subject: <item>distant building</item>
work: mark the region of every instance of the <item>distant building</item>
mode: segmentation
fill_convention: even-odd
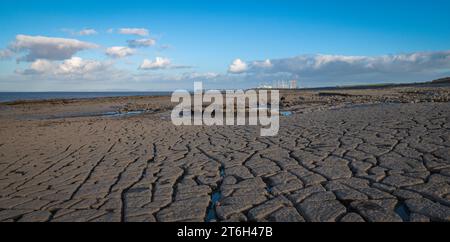
[[[271,85],[263,84],[261,86],[260,84],[258,88],[261,89],[272,89],[272,86]]]
[[[272,89],[273,87],[273,86],[267,83],[259,83],[258,87],[256,88],[261,89]]]
[[[288,84],[288,82],[284,80],[277,80],[275,86],[274,84],[275,88],[281,89],[285,89],[289,87]]]
[[[274,80],[271,85],[263,83],[260,83],[258,87],[258,88],[263,89],[297,89],[297,80],[289,80],[291,81],[283,80]]]
[[[297,80],[291,80],[290,83],[290,89],[296,89],[297,87]]]

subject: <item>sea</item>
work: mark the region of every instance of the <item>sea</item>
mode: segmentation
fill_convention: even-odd
[[[38,100],[61,99],[84,99],[88,98],[109,97],[118,97],[141,96],[161,96],[170,95],[172,92],[0,92],[0,102],[8,102],[28,100]]]

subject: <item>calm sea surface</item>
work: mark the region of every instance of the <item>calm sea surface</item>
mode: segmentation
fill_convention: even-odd
[[[62,99],[85,98],[110,97],[133,96],[157,96],[170,95],[170,92],[0,92],[0,102],[8,102],[20,100],[35,100],[58,99]]]

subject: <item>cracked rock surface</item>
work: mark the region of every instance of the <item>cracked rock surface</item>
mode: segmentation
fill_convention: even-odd
[[[280,118],[280,135],[273,137],[259,137],[259,126],[194,126],[176,127],[161,113],[119,118],[87,117],[60,119],[4,121],[0,122],[0,221],[234,221],[328,221],[332,222],[395,221],[450,221],[450,102],[434,103],[429,102],[367,105],[295,114]]]

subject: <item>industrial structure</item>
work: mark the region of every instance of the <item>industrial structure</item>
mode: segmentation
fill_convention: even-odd
[[[263,89],[297,89],[297,80],[276,80],[272,82],[272,85],[270,85],[266,83],[259,84],[258,88]]]

